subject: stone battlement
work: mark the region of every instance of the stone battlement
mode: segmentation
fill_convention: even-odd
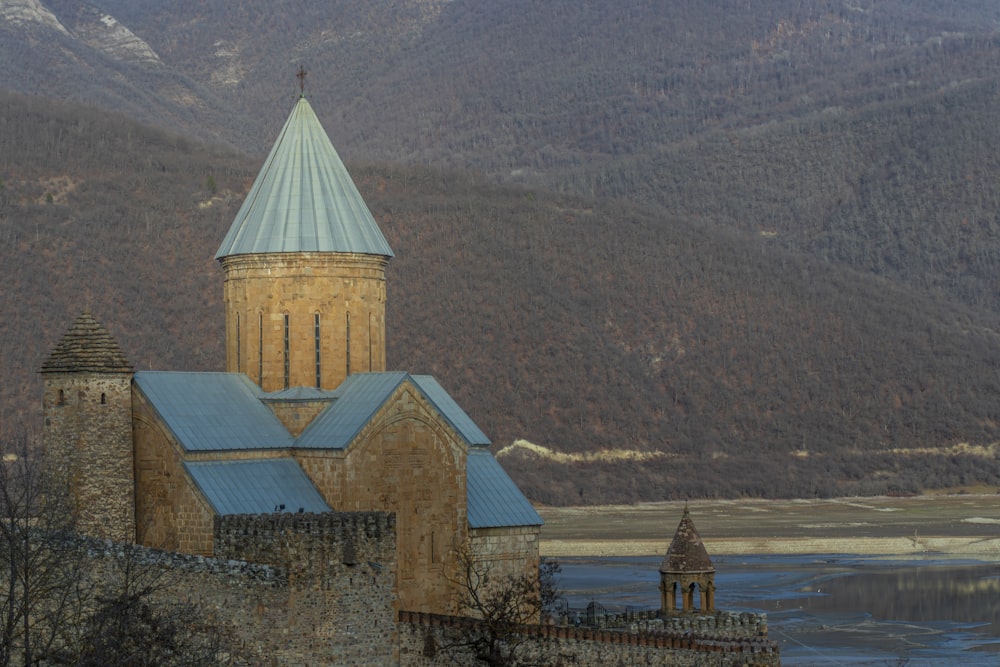
[[[733,614],[721,613],[711,617],[695,617],[688,619],[669,619],[674,623],[661,629],[618,630],[550,625],[523,626],[519,633],[527,637],[526,652],[543,662],[571,653],[579,664],[616,664],[683,665],[706,667],[744,664],[767,666],[780,665],[778,646],[766,637],[766,621],[754,614]],[[430,637],[437,646],[454,645],[453,636],[467,633],[481,623],[476,619],[402,611],[399,615],[402,647],[401,654],[410,657],[406,664],[427,665],[446,664],[432,651],[427,651]],[[747,635],[756,628],[765,628],[765,635]],[[446,660],[456,660],[453,651]]]

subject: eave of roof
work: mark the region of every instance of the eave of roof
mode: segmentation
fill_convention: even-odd
[[[539,526],[544,523],[541,517],[499,463],[487,449],[480,447],[469,448],[466,467],[467,501],[467,514],[469,526],[475,528],[508,527],[517,526]]]
[[[290,458],[237,461],[184,462],[184,466],[203,495],[218,515],[245,514],[260,514],[282,512],[327,512],[331,510],[309,478],[295,461]]]

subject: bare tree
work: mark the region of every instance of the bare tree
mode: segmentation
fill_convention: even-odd
[[[463,611],[479,621],[463,628],[460,635],[441,648],[451,652],[469,652],[483,664],[493,667],[525,667],[532,664],[523,651],[527,635],[522,632],[523,626],[538,623],[546,612],[552,609],[556,601],[555,575],[559,572],[559,565],[553,561],[543,562],[539,572],[513,574],[499,567],[496,560],[487,557],[471,544],[467,543],[455,550],[458,577],[454,582],[464,595]]]
[[[47,474],[38,454],[22,430],[0,440],[0,665],[20,664],[29,665],[48,660],[64,647],[75,643],[75,635],[88,609],[94,588],[85,575],[83,553],[73,533],[73,518],[66,502],[66,496]]]
[[[171,572],[162,566],[146,562],[143,557],[145,551],[139,547],[120,546],[112,556],[114,565],[104,593],[98,596],[93,614],[88,618],[79,648],[66,664],[75,667],[214,667],[245,664],[227,637],[214,625],[207,622],[201,610],[192,604],[169,601],[164,593],[175,585]]]
[[[208,666],[245,664],[225,635],[193,605],[172,601],[168,593],[174,581],[168,566],[148,560],[145,549],[76,535],[65,480],[57,479],[24,432],[0,438],[0,667],[44,665],[82,667]]]

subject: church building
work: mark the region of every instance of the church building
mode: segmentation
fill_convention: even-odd
[[[305,96],[300,96],[216,255],[224,274],[226,372],[135,372],[108,331],[87,313],[80,315],[43,364],[44,445],[57,473],[70,485],[82,533],[168,550],[212,556],[214,524],[220,516],[249,514],[384,511],[396,513],[398,609],[445,614],[457,612],[455,548],[464,548],[495,564],[497,574],[537,573],[540,516],[489,452],[490,440],[433,377],[385,369],[386,266],[393,253]]]

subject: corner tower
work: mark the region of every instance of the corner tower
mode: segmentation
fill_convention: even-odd
[[[226,371],[244,373],[268,392],[299,386],[333,390],[352,372],[385,371],[385,268],[393,253],[306,98],[300,96],[217,253],[225,274],[224,299],[226,314]]]
[[[53,350],[41,369],[44,382],[43,406],[44,416],[43,443],[47,463],[59,482],[67,486],[80,532],[94,536],[128,542],[134,541],[135,494],[131,410],[131,386],[133,371],[117,343],[103,326],[85,311],[77,319]]]

